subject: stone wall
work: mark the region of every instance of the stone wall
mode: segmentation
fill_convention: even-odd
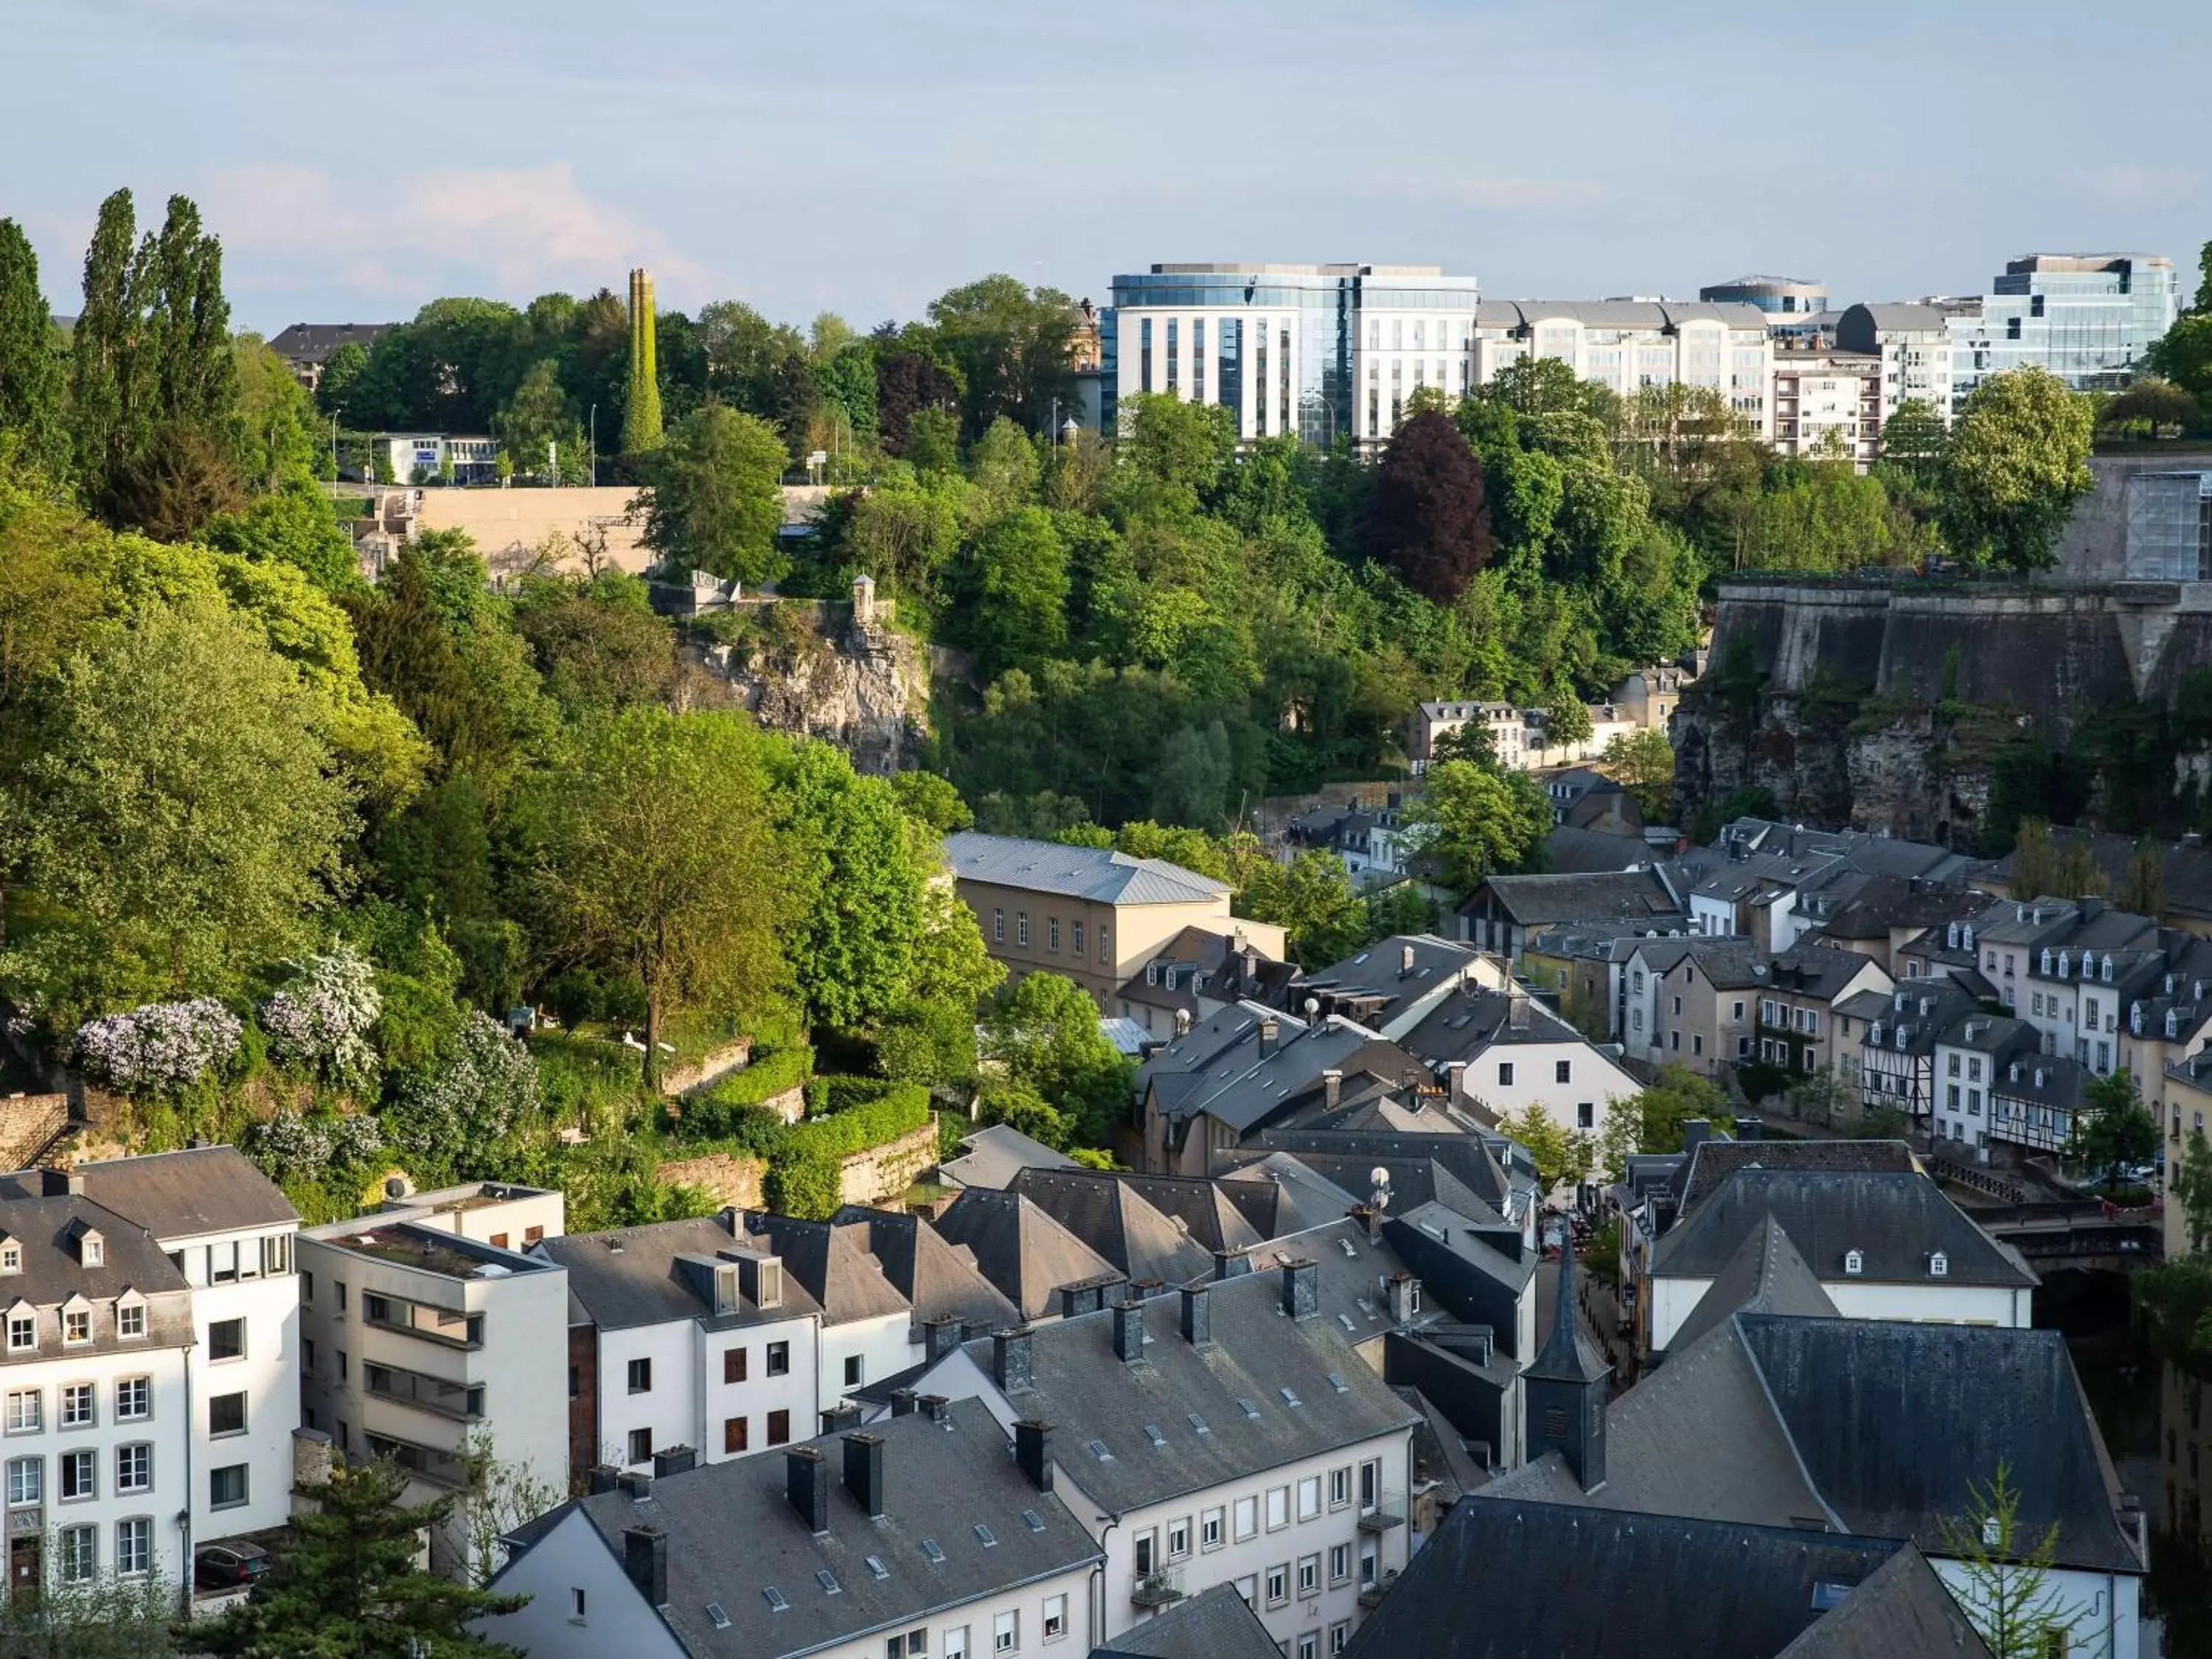
[[[70,1098],[64,1092],[16,1093],[0,1098],[0,1169],[13,1170],[28,1168],[67,1127],[70,1119]]]
[[[711,1154],[662,1163],[655,1173],[663,1182],[704,1189],[721,1203],[744,1208],[760,1208],[763,1204],[763,1181],[766,1168],[764,1161],[725,1154]]]
[[[840,1164],[840,1201],[848,1204],[870,1205],[896,1198],[937,1162],[937,1123],[933,1115],[927,1124],[896,1139],[844,1158]]]
[[[661,1091],[665,1096],[687,1099],[711,1087],[716,1081],[750,1063],[753,1040],[749,1036],[709,1051],[697,1062],[672,1068],[661,1076]]]

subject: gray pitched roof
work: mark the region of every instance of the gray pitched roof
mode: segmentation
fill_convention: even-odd
[[[825,1324],[834,1325],[911,1311],[909,1304],[886,1277],[882,1266],[868,1249],[869,1231],[866,1223],[842,1224],[750,1211],[743,1215],[742,1224],[751,1248],[770,1249],[782,1259],[787,1281],[795,1277],[821,1308]]]
[[[1075,1168],[1075,1160],[1003,1124],[983,1126],[961,1140],[963,1154],[942,1164],[939,1172],[957,1185],[1005,1188],[1021,1170],[1029,1168]]]
[[[962,831],[945,836],[943,850],[956,878],[1113,904],[1188,902],[1228,896],[1229,884],[1161,860],[1137,858],[1112,849],[1073,847],[1057,842]]]
[[[1033,1201],[1015,1193],[971,1187],[963,1191],[933,1225],[945,1238],[969,1248],[981,1273],[1029,1319],[1054,1311],[1054,1296],[1059,1287],[1115,1274],[1119,1270]]]
[[[548,1238],[531,1249],[567,1269],[571,1297],[602,1329],[618,1329],[687,1319],[699,1320],[711,1330],[821,1313],[820,1306],[801,1280],[788,1272],[783,1275],[781,1306],[764,1310],[745,1300],[738,1312],[719,1316],[684,1280],[676,1261],[680,1255],[714,1257],[724,1250],[755,1247],[737,1237],[723,1216],[679,1220]]]
[[[1364,1200],[1308,1166],[1296,1153],[1273,1151],[1220,1172],[1215,1178],[1219,1189],[1264,1238],[1295,1232],[1341,1217]]]
[[[1479,960],[1480,953],[1473,946],[1449,941],[1432,934],[1394,935],[1367,946],[1346,958],[1310,974],[1286,994],[1301,1012],[1308,997],[1318,998],[1323,1012],[1342,1012],[1372,1029],[1382,1027],[1402,1006],[1427,994],[1446,979],[1463,972]]]
[[[1681,1212],[1686,1214],[1740,1170],[1750,1168],[1813,1171],[1909,1173],[1919,1167],[1909,1145],[1899,1139],[1789,1140],[1741,1139],[1714,1135],[1690,1151],[1682,1176],[1676,1183]]]
[[[1035,1386],[1008,1396],[1015,1410],[1055,1425],[1054,1451],[1065,1476],[1110,1512],[1120,1513],[1209,1487],[1237,1481],[1417,1423],[1418,1419],[1362,1359],[1336,1322],[1320,1315],[1294,1321],[1282,1313],[1284,1273],[1255,1272],[1211,1284],[1206,1291],[1212,1341],[1195,1347],[1181,1334],[1179,1297],[1160,1297],[1139,1304],[1147,1334],[1141,1358],[1126,1364],[1115,1353],[1113,1308],[1035,1327],[1028,1333]],[[993,1364],[993,1341],[968,1344],[969,1355],[988,1374]]]
[[[1462,985],[1449,993],[1400,1040],[1402,1047],[1419,1059],[1438,1067],[1452,1060],[1471,1059],[1495,1044],[1523,1042],[1586,1044],[1582,1032],[1522,991],[1504,992]]]
[[[642,1503],[621,1490],[581,1498],[576,1505],[620,1565],[627,1528],[656,1526],[667,1538],[669,1601],[661,1615],[688,1653],[703,1659],[775,1659],[918,1624],[941,1610],[1083,1567],[1103,1558],[1098,1547],[1057,1495],[1036,1492],[1007,1454],[1006,1436],[980,1401],[952,1401],[942,1424],[921,1413],[871,1425],[881,1438],[886,1501],[883,1517],[871,1520],[843,1485],[842,1436],[810,1441],[830,1460],[830,1530],[816,1535],[787,1499],[787,1455],[773,1453],[703,1466],[657,1480]],[[776,1612],[766,1595],[772,1586],[787,1605]],[[707,1609],[720,1607],[729,1623],[719,1627]],[[837,1588],[833,1594],[817,1577],[825,1571]],[[944,1559],[932,1559],[924,1540],[936,1545]]]
[[[1653,919],[1680,915],[1683,910],[1656,873],[1649,869],[1580,874],[1491,875],[1459,908],[1461,915],[1476,915],[1486,890],[1511,920],[1522,927],[1624,916]]]
[[[321,364],[343,343],[357,343],[371,350],[382,336],[399,325],[393,323],[361,324],[356,323],[326,324],[296,323],[287,326],[267,343],[271,349],[288,361]]]
[[[1010,1189],[1036,1204],[1132,1281],[1176,1284],[1208,1273],[1213,1263],[1210,1250],[1192,1240],[1188,1231],[1152,1206],[1133,1186],[1102,1171],[1033,1170],[1021,1171]]]
[[[222,1145],[85,1163],[78,1166],[88,1197],[139,1223],[159,1239],[173,1240],[214,1233],[297,1224],[300,1214],[280,1189],[234,1146]]]
[[[1922,1174],[1744,1167],[1736,1171],[1659,1239],[1653,1249],[1650,1272],[1654,1277],[1718,1278],[1743,1240],[1772,1217],[1823,1282],[1842,1278],[1846,1252],[1859,1251],[1863,1264],[1859,1277],[1872,1282],[1933,1284],[1929,1258],[1939,1251],[1946,1257],[1947,1283],[2020,1289],[2032,1288],[2038,1279],[1964,1213],[1932,1180]]]
[[[1368,1190],[1366,1170],[1378,1164],[1390,1167],[1397,1206],[1433,1200],[1464,1208],[1460,1198],[1466,1194],[1494,1209],[1504,1209],[1516,1188],[1485,1138],[1474,1134],[1394,1133],[1368,1131],[1270,1129],[1258,1138],[1261,1147],[1294,1153],[1308,1169],[1363,1198]],[[1453,1186],[1449,1190],[1429,1172],[1433,1169],[1443,1171]]]
[[[1208,1022],[1204,1041],[1194,1042],[1200,1029],[1158,1052],[1139,1074],[1139,1090],[1151,1090],[1156,1108],[1173,1122],[1184,1123],[1201,1115],[1213,1118],[1242,1136],[1285,1109],[1293,1097],[1322,1083],[1324,1073],[1334,1069],[1347,1078],[1364,1072],[1406,1082],[1431,1080],[1419,1060],[1367,1028],[1337,1017],[1306,1026],[1285,1015],[1253,1012],[1241,1006]],[[1217,1042],[1218,1022],[1224,1018],[1249,1022],[1226,1047]],[[1265,1050],[1265,1020],[1276,1021],[1274,1046]]]
[[[1778,1659],[1990,1659],[1990,1650],[1919,1548],[1907,1544],[1782,1652]]]
[[[858,1224],[866,1228],[866,1244],[893,1287],[909,1302],[919,1322],[957,1317],[967,1328],[993,1329],[1019,1322],[1020,1311],[981,1273],[971,1250],[946,1238],[914,1214],[846,1205],[832,1218],[842,1225]]]
[[[1747,1235],[1733,1257],[1675,1332],[1669,1346],[1674,1351],[1683,1351],[1737,1311],[1765,1312],[1814,1316],[1836,1316],[1839,1311],[1779,1225],[1770,1214],[1760,1225]]]
[[[0,1176],[0,1237],[21,1247],[21,1270],[0,1278],[0,1310],[23,1301],[37,1310],[38,1346],[33,1353],[0,1353],[0,1364],[51,1363],[64,1354],[89,1354],[189,1345],[194,1337],[189,1291],[182,1274],[146,1230],[82,1194],[43,1193],[40,1170]],[[92,1304],[92,1345],[64,1349],[60,1308],[80,1296]],[[112,1304],[128,1291],[147,1299],[147,1340],[119,1338]],[[83,1236],[88,1231],[100,1235],[101,1261],[92,1265],[83,1261]]]
[[[1188,1599],[1169,1611],[1147,1620],[1092,1650],[1091,1659],[1280,1659],[1279,1647],[1235,1587],[1223,1583]]]
[[[1898,1544],[1799,1529],[1595,1512],[1588,1508],[1497,1497],[1495,1486],[1462,1499],[1416,1556],[1350,1644],[1351,1659],[1771,1659],[1823,1614],[1814,1604],[1817,1583],[1848,1588],[1869,1581]]]

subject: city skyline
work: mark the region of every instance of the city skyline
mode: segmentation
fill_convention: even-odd
[[[1545,9],[1433,3],[1224,5],[1200,20],[1139,0],[1101,21],[985,4],[949,22],[917,6],[878,0],[826,25],[806,15],[730,21],[713,8],[669,3],[637,9],[620,55],[556,5],[526,31],[410,4],[372,10],[333,0],[288,9],[281,26],[241,0],[124,0],[21,20],[21,94],[0,118],[0,140],[41,165],[10,184],[5,210],[27,226],[56,310],[74,312],[82,250],[100,197],[128,184],[148,218],[172,191],[193,196],[223,243],[236,322],[270,333],[293,321],[399,319],[438,295],[590,292],[646,264],[672,308],[738,297],[781,319],[836,309],[858,325],[915,316],[943,289],[995,269],[1103,302],[1111,276],[1161,260],[1365,260],[1441,264],[1498,297],[1675,295],[1753,270],[1822,279],[1838,302],[1984,291],[2006,259],[2032,251],[2147,251],[2191,267],[2212,190],[2185,155],[2188,69],[2212,43],[2212,19],[2168,6],[2151,55],[2136,33],[2074,40],[2061,59],[2027,6],[1990,31],[1970,7],[1939,24],[1880,0],[1846,39],[1814,41],[1700,4],[1650,19],[1613,0]],[[2021,109],[2124,80],[2135,89],[2123,143],[2110,123],[2043,123],[2033,155],[2004,149]]]

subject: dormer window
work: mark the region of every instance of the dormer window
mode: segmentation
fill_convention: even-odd
[[[1860,1276],[1863,1271],[1863,1255],[1860,1250],[1855,1249],[1846,1252],[1844,1260],[1844,1272],[1848,1276]]]
[[[18,1274],[23,1270],[21,1243],[11,1238],[0,1238],[0,1275]]]
[[[2142,1007],[2140,1000],[2130,1004],[2130,1034],[2139,1036],[2142,1035],[2143,1028]]]
[[[2175,984],[2175,976],[2171,971],[2163,975],[2163,994],[2168,997],[2173,994]]]
[[[8,1311],[6,1318],[6,1346],[8,1352],[13,1353],[35,1351],[38,1346],[38,1322],[36,1309],[27,1302],[20,1301]]]
[[[65,1346],[89,1346],[93,1340],[91,1304],[78,1297],[64,1306],[62,1314],[63,1340]]]
[[[1959,924],[1954,922],[1948,927],[1946,939],[1947,948],[1954,950],[1960,948],[1960,941]]]
[[[1976,929],[1969,924],[1962,929],[1963,948],[1971,952],[1976,949]]]
[[[2108,952],[2102,959],[2100,975],[2103,982],[2111,983],[2113,978],[2114,966],[2112,956]]]
[[[2033,1079],[2033,1086],[2039,1091],[2045,1086],[2045,1071],[2039,1066],[2034,1071]]]
[[[1878,1020],[1872,1023],[1869,1034],[1871,1044],[1879,1047],[1883,1043],[1884,1023]]]
[[[79,1256],[81,1265],[87,1267],[98,1267],[104,1264],[104,1239],[97,1231],[87,1230],[79,1237]]]
[[[2169,1009],[2166,1016],[2165,1024],[2165,1035],[2169,1039],[2178,1037],[2179,1029],[2179,1018],[2178,1010]]]
[[[1933,1003],[1932,998],[1923,996],[1919,1000],[1918,1011],[1921,1018],[1927,1018],[1932,1012]]]
[[[715,1304],[718,1315],[738,1311],[740,1305],[738,1270],[732,1264],[716,1267],[714,1273]]]
[[[758,1272],[756,1304],[762,1309],[780,1308],[782,1299],[782,1269],[780,1259],[769,1258],[762,1262]]]
[[[1948,1276],[1948,1255],[1941,1250],[1931,1253],[1929,1262],[1929,1269],[1931,1276],[1940,1278]]]
[[[2041,953],[2041,972],[2047,976],[2052,973],[2054,965],[2054,954],[2050,948],[2045,947]]]
[[[118,1338],[127,1340],[143,1340],[147,1334],[147,1304],[133,1291],[118,1299],[115,1308]]]
[[[1155,963],[1148,963],[1146,969],[1146,982],[1149,986],[1157,986],[1158,982],[1158,964]]]
[[[2008,1080],[2014,1084],[2017,1084],[2021,1079],[2021,1065],[2016,1060],[2009,1064],[2008,1070]]]

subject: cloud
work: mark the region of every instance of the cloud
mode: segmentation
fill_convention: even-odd
[[[203,195],[206,221],[232,250],[252,253],[257,276],[275,286],[307,275],[319,285],[335,282],[368,297],[418,300],[429,292],[491,289],[523,297],[555,288],[613,286],[633,264],[650,265],[665,285],[689,286],[703,280],[704,270],[650,228],[585,194],[566,162],[531,168],[437,167],[370,186],[343,185],[322,168],[258,165],[218,173]]]

